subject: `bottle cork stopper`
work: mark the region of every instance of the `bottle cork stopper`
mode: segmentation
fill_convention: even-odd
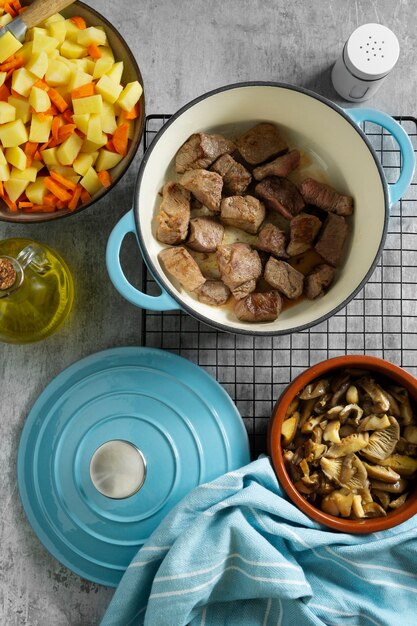
[[[0,290],[6,290],[13,286],[16,280],[16,271],[12,263],[9,259],[0,256]]]

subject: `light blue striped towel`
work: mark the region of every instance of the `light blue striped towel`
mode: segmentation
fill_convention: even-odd
[[[413,626],[417,624],[417,517],[391,530],[363,536],[356,536],[329,531],[304,515],[286,498],[278,484],[268,458],[262,458],[243,468],[195,489],[171,512],[139,552],[127,570],[103,619],[102,626],[181,626],[190,623],[194,626],[305,626],[309,625],[390,626]]]

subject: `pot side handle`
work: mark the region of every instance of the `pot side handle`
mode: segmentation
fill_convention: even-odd
[[[379,125],[388,131],[398,143],[401,154],[401,171],[398,180],[394,183],[388,185],[390,206],[396,203],[404,194],[411,182],[413,178],[415,166],[415,156],[412,144],[408,135],[398,122],[386,113],[369,108],[353,108],[344,110],[353,121],[359,125],[366,121]]]
[[[159,311],[175,310],[180,308],[177,302],[167,293],[161,289],[162,293],[158,296],[152,296],[145,294],[134,287],[131,284],[126,278],[123,272],[120,261],[120,252],[122,243],[126,235],[131,232],[136,234],[136,227],[134,217],[133,209],[123,216],[113,229],[108,240],[106,251],[106,263],[109,276],[116,290],[129,302],[141,308],[150,310]]]

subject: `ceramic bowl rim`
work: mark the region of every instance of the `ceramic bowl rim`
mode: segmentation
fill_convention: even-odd
[[[199,321],[218,330],[233,334],[264,336],[272,336],[285,335],[304,330],[317,325],[332,317],[352,300],[368,281],[375,269],[383,250],[387,234],[390,209],[388,187],[383,168],[368,138],[358,125],[353,121],[343,109],[326,98],[310,90],[300,87],[285,83],[269,81],[245,81],[220,87],[203,94],[189,102],[172,115],[154,137],[141,162],[134,190],[133,209],[137,236],[142,256],[153,277],[159,276],[156,281],[179,305],[179,309],[185,311]],[[204,100],[223,92],[244,87],[276,87],[298,92],[318,100],[343,117],[362,138],[372,156],[379,174],[384,196],[384,223],[379,246],[373,261],[361,282],[341,303],[319,318],[311,322],[283,330],[234,328],[229,325],[216,322],[179,299],[175,289],[167,277],[161,277],[148,251],[147,246],[141,231],[139,213],[139,193],[149,159],[158,142],[172,124],[194,106]]]
[[[377,518],[371,518],[364,520],[350,520],[329,515],[308,502],[302,497],[294,486],[286,471],[281,449],[281,425],[284,420],[287,409],[294,396],[307,384],[316,378],[330,372],[348,367],[362,367],[371,369],[387,377],[393,378],[408,389],[414,391],[414,399],[417,400],[417,379],[402,368],[382,358],[365,355],[345,355],[324,360],[306,369],[289,384],[278,399],[275,405],[269,423],[268,438],[268,452],[271,458],[272,464],[280,484],[293,503],[305,514],[312,519],[334,530],[355,534],[363,534],[390,529],[407,520],[417,513],[417,480],[410,498],[400,509],[390,512],[387,517]]]

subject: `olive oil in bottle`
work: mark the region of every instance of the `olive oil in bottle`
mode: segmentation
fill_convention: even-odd
[[[41,245],[31,240],[14,238],[0,241],[0,341],[8,343],[26,343],[40,340],[52,334],[64,321],[69,315],[73,300],[73,281],[67,265],[57,253],[46,245]]]

